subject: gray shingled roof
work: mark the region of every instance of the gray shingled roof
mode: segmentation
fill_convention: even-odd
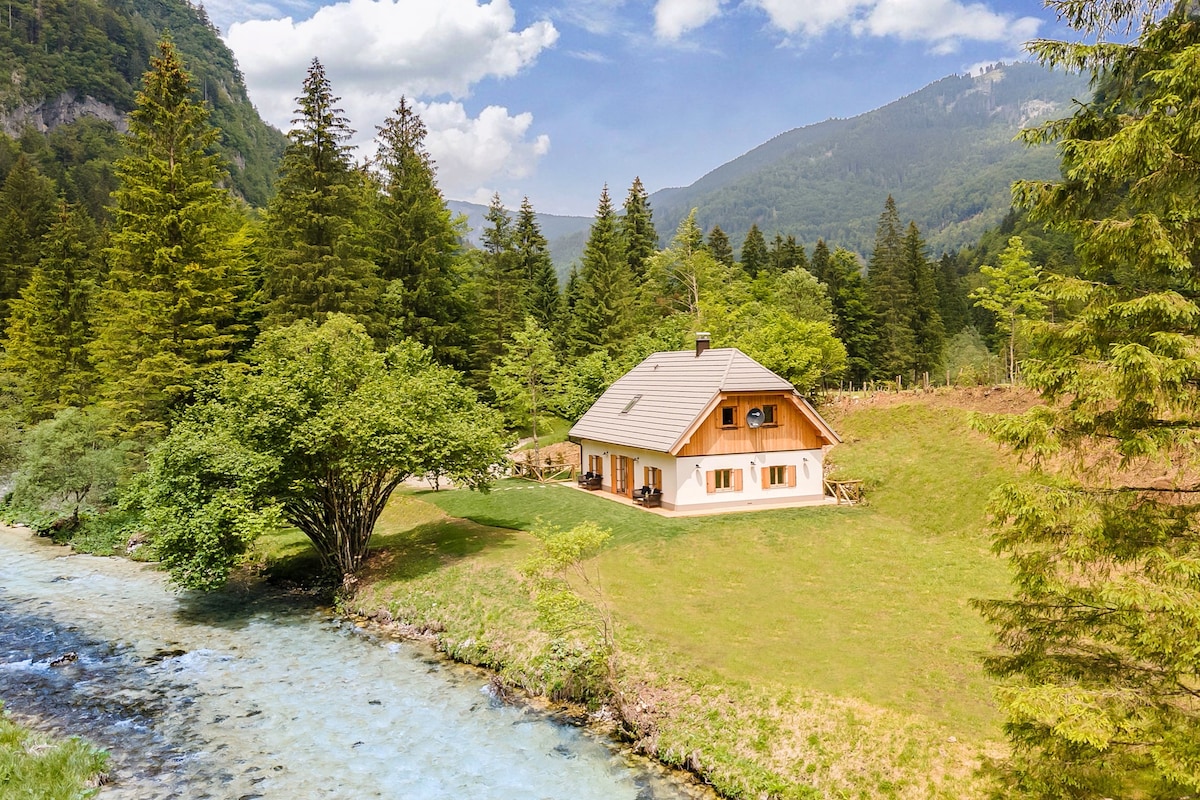
[[[586,439],[668,453],[720,392],[795,392],[791,384],[735,348],[719,348],[705,351],[698,356],[692,351],[659,352],[651,355],[614,383],[610,387],[569,431],[570,438]]]

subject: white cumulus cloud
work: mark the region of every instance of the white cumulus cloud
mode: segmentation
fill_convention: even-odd
[[[421,114],[428,130],[427,146],[439,165],[439,179],[447,195],[452,197],[468,176],[484,177],[483,164],[494,164],[493,176],[515,169],[529,169],[550,146],[544,135],[529,139],[532,116],[493,106],[471,120],[461,102],[432,102],[445,96],[457,101],[469,96],[472,87],[483,79],[512,77],[535,63],[539,55],[557,42],[558,30],[546,19],[518,29],[510,0],[344,0],[320,8],[308,18],[251,19],[232,24],[225,38],[245,76],[249,94],[263,117],[284,131],[289,130],[305,74],[313,58],[319,58],[351,124],[358,132],[353,142],[363,147],[360,155],[369,154],[376,126],[395,108],[402,95],[431,115]]]
[[[720,0],[658,0],[654,9],[655,25],[655,32],[658,38],[675,41],[689,31],[701,27],[720,14]]]
[[[550,138],[545,135],[530,136],[533,118],[529,113],[510,114],[507,108],[489,105],[476,117],[471,117],[460,102],[436,103],[418,103],[415,108],[428,128],[426,146],[437,164],[439,185],[447,197],[489,200],[492,190],[479,188],[498,181],[526,178],[534,172],[537,161],[550,150]]]
[[[983,2],[964,3],[959,0],[743,0],[742,5],[757,7],[765,13],[773,26],[790,35],[818,36],[832,29],[843,28],[858,36],[886,37],[891,36],[910,41],[927,41],[935,50],[952,51],[960,41],[969,40],[1020,44],[1036,35],[1040,21],[1033,17],[1019,17],[993,10]],[[655,31],[661,38],[677,40],[688,31],[706,24],[721,13],[721,0],[658,0],[655,7]]]

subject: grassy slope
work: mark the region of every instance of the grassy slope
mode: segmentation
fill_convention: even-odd
[[[620,628],[626,683],[646,701],[648,746],[669,762],[690,762],[730,796],[829,797],[843,796],[960,797],[979,793],[972,770],[999,732],[988,683],[977,663],[988,634],[967,601],[1006,593],[1006,570],[988,551],[982,508],[989,490],[1013,471],[993,447],[965,427],[966,412],[926,404],[855,410],[834,422],[847,441],[832,455],[842,475],[867,479],[870,502],[866,507],[785,510],[668,520],[563,487],[504,481],[492,493],[426,492],[396,498],[380,528],[381,553],[358,600],[364,612],[382,608],[399,618],[436,631],[453,654],[500,668],[513,683],[535,687],[560,680],[513,567],[533,550],[528,530],[538,516],[565,527],[588,518],[614,530],[611,546],[597,561]]]

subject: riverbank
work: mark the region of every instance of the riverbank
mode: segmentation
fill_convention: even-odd
[[[433,635],[447,655],[494,670],[504,683],[537,694],[567,696],[595,677],[596,653],[581,636],[567,642],[546,633],[519,570],[537,546],[529,531],[537,518],[566,527],[590,518],[615,532],[610,547],[592,563],[604,582],[603,604],[616,622],[615,685],[625,732],[638,749],[670,765],[688,769],[729,797],[822,798],[826,797],[969,798],[988,794],[987,762],[1005,753],[988,681],[977,661],[990,639],[968,600],[1007,593],[1007,572],[989,550],[983,508],[989,489],[1017,471],[996,448],[968,429],[963,408],[920,401],[853,409],[837,422],[848,443],[833,454],[839,466],[868,481],[871,503],[866,508],[772,511],[697,520],[663,520],[558,487],[505,481],[491,494],[416,492],[396,498],[380,527],[378,551],[345,610]]]
[[[110,781],[99,794],[107,800],[224,800],[231,797],[288,798],[404,797],[410,800],[442,800],[448,796],[500,800],[523,796],[585,800],[692,800],[696,798],[642,759],[574,726],[560,724],[524,705],[502,703],[489,690],[485,673],[374,634],[294,596],[249,585],[210,595],[172,592],[154,568],[122,559],[74,555],[24,531],[0,530],[0,553],[6,566],[0,588],[0,697],[46,732],[79,734],[110,751]],[[53,666],[68,651],[76,656],[62,666]]]

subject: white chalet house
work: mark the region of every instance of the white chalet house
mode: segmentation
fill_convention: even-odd
[[[707,339],[698,338],[696,351],[661,352],[651,355],[613,384],[570,430],[569,437],[581,446],[581,471],[600,477],[598,489],[633,499],[644,487],[661,490],[660,505],[666,509],[689,510],[780,505],[824,498],[823,466],[825,452],[841,439],[791,384],[735,348],[709,349]]]

